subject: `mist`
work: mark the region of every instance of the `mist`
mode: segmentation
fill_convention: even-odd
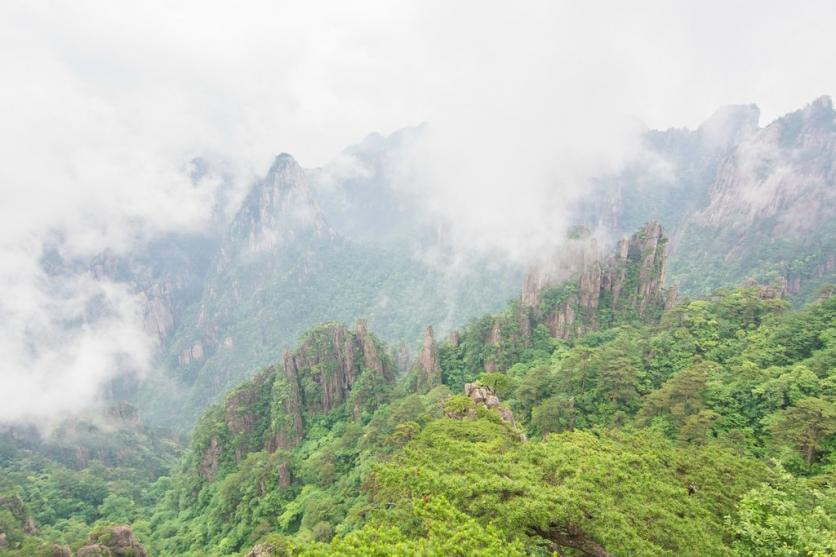
[[[831,2],[785,3],[616,3],[529,2],[519,6],[504,2],[376,2],[347,5],[316,2],[294,5],[253,1],[230,12],[228,4],[199,2],[123,4],[6,2],[0,10],[0,62],[5,84],[0,91],[0,189],[0,423],[43,422],[71,415],[98,401],[107,382],[127,370],[141,378],[153,370],[157,340],[144,331],[138,297],[123,284],[88,273],[81,276],[50,272],[43,262],[50,252],[66,261],[83,260],[104,252],[123,254],[165,233],[205,230],[218,210],[229,215],[245,190],[279,152],[289,151],[308,169],[338,161],[348,169],[342,150],[374,130],[384,134],[426,121],[426,133],[396,154],[388,171],[392,186],[410,194],[421,212],[444,223],[447,242],[462,253],[477,251],[522,264],[556,249],[571,218],[570,207],[598,175],[612,173],[644,154],[638,137],[646,127],[696,127],[720,105],[757,102],[764,122],[835,89],[833,22],[836,8]],[[220,196],[221,179],[190,180],[189,161],[200,156],[222,170],[234,195]]]

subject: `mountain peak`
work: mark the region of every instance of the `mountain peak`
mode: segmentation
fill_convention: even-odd
[[[822,95],[811,102],[809,106],[814,107],[818,109],[822,109],[830,111],[834,110],[833,109],[833,105],[831,97],[828,95]]]
[[[283,152],[276,156],[267,174],[270,174],[291,167],[300,168],[300,166],[293,156],[285,152]]]
[[[824,95],[817,98],[802,109],[802,118],[807,125],[829,129],[833,128],[836,123],[836,113],[834,113],[832,100],[829,95]]]
[[[727,105],[718,109],[700,126],[698,130],[704,144],[714,146],[721,149],[726,149],[738,143],[758,129],[760,110],[758,106],[754,104],[746,105]]]
[[[232,236],[239,239],[245,238],[250,248],[257,250],[274,247],[300,235],[333,235],[322,216],[318,205],[312,195],[305,171],[292,156],[286,153],[280,153],[275,159],[265,177],[254,184],[244,201],[232,224]]]

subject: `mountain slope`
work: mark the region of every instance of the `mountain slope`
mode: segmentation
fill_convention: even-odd
[[[800,506],[787,517],[786,543],[827,550],[836,544],[829,536],[834,498],[827,471],[836,424],[832,387],[834,296],[794,313],[768,287],[735,290],[673,306],[662,285],[665,245],[659,226],[651,223],[609,257],[587,262],[567,281],[545,286],[536,305],[514,303],[504,313],[478,320],[446,341],[435,342],[431,329],[414,369],[395,382],[385,348],[360,322],[354,331],[330,322],[309,332],[297,349],[232,392],[200,420],[188,455],[173,480],[174,491],[151,519],[166,535],[156,537],[152,545],[161,555],[242,555],[255,543],[252,555],[386,554],[393,547],[439,556],[455,548],[538,555],[578,550],[580,555],[744,555],[751,538],[730,535],[730,524],[743,531],[759,520],[745,511],[765,484],[772,490],[769,505]],[[792,416],[818,408],[822,434],[812,446]],[[566,329],[548,327],[571,306],[578,314]],[[521,317],[531,319],[531,333],[510,327]],[[777,457],[795,476],[766,463]],[[613,299],[613,287],[620,283],[620,295]],[[549,299],[566,294],[556,306]]]
[[[643,137],[647,156],[632,164],[619,175],[600,178],[596,191],[580,204],[578,220],[592,226],[600,225],[618,235],[649,219],[658,219],[671,233],[670,276],[686,295],[705,295],[717,287],[741,283],[747,279],[776,282],[797,300],[809,299],[820,285],[833,281],[836,270],[836,229],[836,180],[834,173],[836,134],[832,101],[823,96],[802,109],[786,115],[760,129],[757,124],[759,113],[756,106],[724,107],[697,129],[648,130]]]
[[[753,134],[740,144],[724,159],[711,186],[708,204],[691,215],[677,234],[676,249],[689,256],[676,259],[675,272],[686,290],[704,289],[748,277],[780,279],[788,293],[810,296],[820,284],[831,280],[836,269],[836,128],[836,113],[829,98],[821,97],[803,109],[785,116]]]
[[[207,404],[260,368],[276,360],[301,333],[315,323],[332,320],[349,321],[364,318],[387,339],[394,341],[416,341],[425,322],[434,322],[446,327],[503,303],[497,292],[518,280],[512,270],[492,267],[488,262],[452,269],[422,261],[401,245],[356,241],[345,237],[328,225],[309,184],[309,175],[290,155],[279,155],[265,177],[255,183],[222,238],[206,275],[201,296],[186,310],[164,345],[161,373],[143,385],[139,404],[150,420],[190,424]],[[493,281],[477,280],[482,273],[492,273]],[[455,281],[450,280],[449,272],[455,273]]]

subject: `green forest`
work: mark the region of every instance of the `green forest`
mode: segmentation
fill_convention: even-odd
[[[685,301],[641,319],[632,312],[577,337],[553,338],[537,326],[523,347],[485,342],[485,320],[476,320],[456,339],[433,343],[440,380],[422,386],[420,365],[401,377],[388,373],[395,368],[382,342],[359,326],[355,333],[338,324],[325,324],[305,334],[294,360],[305,364],[294,384],[278,362],[235,390],[202,417],[182,454],[149,445],[157,437],[126,430],[106,467],[101,456],[82,465],[43,457],[45,449],[4,442],[0,528],[9,540],[3,555],[55,555],[61,545],[79,548],[111,525],[129,524],[149,555],[592,555],[663,555],[824,556],[836,553],[836,459],[836,288],[825,288],[805,307],[795,310],[764,286],[720,290],[705,299]],[[341,361],[333,339],[353,339],[356,376],[350,393],[323,406],[323,378],[339,376]],[[501,401],[499,405],[465,396],[464,384]],[[494,371],[484,371],[485,354],[504,364]],[[516,302],[498,320],[520,311]],[[540,306],[554,302],[548,292]]]
[[[0,0],[0,151],[0,557],[836,557],[836,53],[836,2],[656,2],[644,9],[622,2],[244,2],[29,2]]]

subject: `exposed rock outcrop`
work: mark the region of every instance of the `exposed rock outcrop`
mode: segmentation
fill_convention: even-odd
[[[543,271],[543,267],[532,269],[525,281],[520,303],[504,314],[493,317],[481,341],[491,349],[482,352],[482,365],[485,371],[500,371],[510,364],[509,355],[531,346],[534,331],[545,326],[550,336],[563,339],[577,336],[621,320],[647,319],[657,317],[665,307],[672,307],[676,302],[676,288],[664,290],[667,263],[666,240],[660,224],[651,221],[635,234],[619,241],[614,254],[608,257],[596,256],[598,250],[595,241],[588,235],[578,234],[570,244],[574,246],[553,267],[554,271]]]
[[[762,281],[781,276],[787,283],[786,293],[794,294],[804,291],[811,295],[815,287],[833,276],[833,261],[836,257],[836,244],[833,239],[836,209],[836,112],[829,97],[820,97],[800,110],[788,114],[739,140],[722,160],[710,181],[706,203],[690,214],[674,237],[674,271],[687,290],[752,278]]]
[[[410,368],[412,364],[412,354],[407,344],[402,342],[398,347],[394,356],[396,362],[398,373],[406,373]]]
[[[520,439],[524,441],[527,440],[527,436],[520,429],[510,409],[500,404],[500,401],[494,390],[489,386],[478,383],[466,383],[464,387],[465,395],[473,401],[475,405],[480,405],[497,412],[503,422],[519,435]]]
[[[770,218],[769,234],[774,237],[795,232],[811,232],[833,216],[836,203],[836,191],[833,187],[836,177],[833,161],[836,157],[836,117],[830,97],[820,97],[802,109],[782,117],[740,143],[729,157],[724,160],[712,185],[709,205],[695,216],[694,221],[705,226],[731,227],[737,230],[747,229],[756,222],[766,223]]]
[[[0,496],[0,509],[5,509],[17,520],[25,533],[30,534],[34,534],[38,531],[33,518],[29,513],[22,499],[17,495],[9,495],[7,496]]]
[[[147,557],[147,553],[142,545],[138,543],[130,527],[126,525],[120,525],[96,530],[92,533],[87,545],[79,549],[76,555],[78,557]]]
[[[347,401],[353,387],[362,373],[371,374],[368,381],[383,384],[394,383],[395,375],[392,363],[379,340],[368,332],[365,321],[359,320],[353,333],[343,325],[331,323],[313,330],[307,334],[301,346],[294,353],[286,352],[283,363],[283,375],[288,391],[284,407],[293,422],[290,438],[278,441],[277,446],[286,447],[296,443],[303,433],[305,418],[330,412],[339,405]]]
[[[619,241],[614,254],[608,257],[599,257],[596,241],[583,229],[574,230],[570,248],[548,271],[542,265],[531,270],[525,280],[520,302],[502,314],[481,320],[468,334],[478,331],[478,342],[469,341],[463,348],[469,364],[479,366],[486,371],[504,371],[522,351],[532,347],[537,338],[542,339],[545,333],[556,338],[574,337],[620,321],[651,320],[659,317],[665,308],[676,304],[676,288],[663,288],[667,266],[666,239],[659,224],[651,221],[635,234]],[[457,334],[456,344],[449,340],[447,345],[456,346],[460,341]]]
[[[485,408],[496,413],[504,424],[519,437],[520,441],[526,441],[527,437],[524,432],[520,429],[510,409],[502,405],[496,393],[490,386],[475,381],[475,383],[466,383],[464,387],[464,395],[473,402],[473,407],[458,407],[453,410],[446,407],[447,417],[455,419],[470,418],[475,418],[477,414],[474,409],[477,407]]]
[[[217,436],[212,436],[209,442],[209,446],[204,449],[203,455],[201,461],[200,476],[209,481],[213,481],[216,476],[219,468],[219,463],[221,455],[221,448],[219,444]]]
[[[347,404],[356,417],[366,409],[374,409],[386,395],[386,389],[395,382],[395,367],[383,344],[368,330],[365,321],[359,319],[353,332],[342,324],[328,323],[309,331],[296,351],[286,351],[280,364],[267,368],[229,394],[223,404],[210,419],[218,420],[221,428],[217,433],[204,437],[198,473],[205,479],[211,481],[215,479],[225,458],[234,458],[238,463],[250,453],[261,450],[272,452],[294,448],[304,436],[307,422]],[[279,460],[278,469],[281,485],[289,486],[293,475],[289,463]],[[354,390],[362,382],[358,392]]]
[[[203,341],[197,340],[188,348],[182,351],[178,359],[181,366],[187,366],[193,363],[201,362],[205,356]]]
[[[542,302],[542,293],[551,286],[583,275],[586,271],[600,262],[601,254],[596,239],[585,229],[577,229],[570,232],[570,236],[561,247],[559,254],[550,261],[545,261],[532,267],[525,277],[521,297],[522,305],[526,307],[535,307]]]
[[[418,393],[425,393],[441,383],[441,371],[437,349],[434,339],[432,326],[428,326],[422,346],[421,352],[415,366],[416,380],[416,389]]]
[[[611,309],[632,307],[642,315],[649,305],[659,303],[666,274],[667,255],[666,246],[667,242],[660,224],[652,220],[631,237],[620,239],[614,256],[604,257],[600,255],[594,238],[586,237],[570,241],[567,251],[561,254],[552,271],[545,271],[541,268],[532,269],[526,277],[521,298],[523,307],[537,308],[543,305],[545,293],[554,286],[569,283],[571,294],[564,299],[563,309],[548,317],[553,336],[564,338],[571,334],[570,327],[574,324],[576,315],[585,310],[595,310],[604,305]]]
[[[229,233],[222,248],[222,257],[219,262],[222,269],[236,254],[268,250],[296,239],[303,234],[324,237],[335,235],[326,222],[313,196],[306,173],[291,155],[283,153],[278,155],[264,179],[256,183],[249,192],[233,222]]]

